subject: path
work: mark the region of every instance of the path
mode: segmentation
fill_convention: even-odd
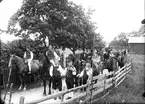
[[[27,90],[24,92],[25,91],[17,92],[16,92],[12,94],[12,98],[11,102],[15,104],[19,104],[19,101],[21,96],[25,97],[25,103],[31,101],[45,97],[45,96],[42,95],[43,91],[43,87],[40,87],[36,88]],[[47,104],[45,103],[50,104],[59,104],[61,101],[59,99],[55,100],[54,99],[50,99],[50,100],[45,101],[41,103],[38,104]],[[78,92],[73,95],[76,96],[81,93]],[[67,94],[66,94],[64,98],[68,97],[67,96]],[[4,95],[2,93],[2,99]]]

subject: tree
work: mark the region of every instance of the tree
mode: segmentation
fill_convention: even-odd
[[[128,37],[141,37],[139,36],[145,37],[145,26],[143,24],[139,29],[138,31],[133,31],[129,33],[128,32]]]
[[[105,42],[103,41],[103,37],[99,34],[97,34],[97,36],[95,38],[94,48],[99,51],[101,51],[105,46]]]
[[[143,25],[142,25],[139,30],[138,33],[139,31],[140,36],[141,36],[145,37],[145,26]]]
[[[83,8],[82,7],[77,5],[72,2],[70,2],[67,0],[24,0],[23,3],[22,7],[12,16],[9,22],[8,28],[8,32],[17,36],[25,37],[29,37],[30,34],[35,35],[38,40],[42,40],[46,48],[45,40],[46,37],[48,37],[50,44],[58,45],[72,49],[73,53],[78,47],[84,48],[86,48],[89,46],[87,45],[94,41],[87,40],[92,38],[96,28],[94,23],[90,20],[90,16],[94,10],[90,9],[89,9],[87,13],[85,13]],[[21,28],[17,28],[17,24],[19,24]]]
[[[124,48],[128,48],[128,37],[127,39],[128,34],[126,33],[121,33],[116,37],[115,37],[113,41],[110,42],[109,47],[117,48],[120,49]]]

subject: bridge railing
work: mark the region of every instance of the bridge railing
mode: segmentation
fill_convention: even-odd
[[[107,91],[106,90],[110,88],[113,89],[113,88],[118,86],[126,77],[127,75],[131,70],[131,66],[132,64],[130,63],[128,64],[127,64],[123,67],[118,70],[117,72],[113,73],[114,72],[104,75],[102,75],[93,77],[93,81],[98,80],[97,83],[93,83],[90,81],[87,82],[87,84],[77,87],[64,91],[59,92],[55,94],[49,95],[43,98],[28,102],[24,103],[24,99],[25,100],[23,96],[19,98],[21,99],[20,100],[19,104],[35,104],[43,102],[54,98],[62,96],[60,97],[62,98],[60,103],[63,104],[71,103],[75,103],[75,102],[77,103],[81,101],[82,103],[87,102],[94,102],[98,99],[93,100],[94,96],[102,92],[104,96]],[[76,91],[81,89],[83,88],[87,88],[87,91],[78,95],[79,96],[76,96],[68,100],[65,100],[63,99],[65,94]],[[114,76],[110,78],[107,77],[111,75],[112,75]],[[83,102],[82,99],[85,99]]]

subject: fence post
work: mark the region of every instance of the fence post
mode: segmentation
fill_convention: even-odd
[[[129,64],[131,63],[129,63],[126,68],[125,77],[126,79],[127,75],[127,71],[131,69],[127,69],[131,66]],[[125,86],[126,84],[126,89],[127,87],[127,80]]]
[[[64,98],[64,94],[65,95],[64,93],[61,98],[61,102],[63,102]]]
[[[105,73],[104,83],[103,94],[104,95],[106,91],[105,92],[106,82],[106,75]]]
[[[5,90],[6,88],[6,83],[4,75],[5,77],[5,71],[4,73],[5,69],[3,68],[2,72],[3,70],[3,85]]]
[[[90,94],[90,89],[93,90],[90,88],[91,86],[90,87],[91,83],[91,79],[88,79],[87,81],[86,94],[86,98],[85,97],[86,102],[85,100],[86,104],[90,103],[88,102],[90,101],[86,99],[88,98]],[[91,96],[90,97],[91,99]]]
[[[115,86],[115,81],[116,83],[115,78],[116,74],[115,76],[115,70],[113,75],[112,82],[114,88]]]
[[[9,104],[11,103],[12,93],[13,82],[12,84],[11,82],[10,89],[10,95]]]
[[[24,99],[25,99],[22,95],[20,98],[19,104],[24,104]]]

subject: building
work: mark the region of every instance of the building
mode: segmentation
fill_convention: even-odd
[[[129,42],[128,40],[129,48],[129,52],[132,53],[138,54],[145,55],[145,37],[129,37]]]

